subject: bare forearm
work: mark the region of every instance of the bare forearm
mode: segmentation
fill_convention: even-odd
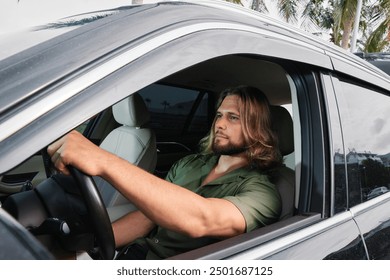
[[[199,196],[187,190],[154,176],[131,164],[122,160],[113,160],[113,164],[104,170],[103,177],[113,185],[126,197],[135,204],[142,213],[157,224],[161,226],[175,231],[186,232],[187,228],[194,227],[186,222],[193,221],[192,215],[196,215],[195,209],[187,209],[189,205],[200,205]]]
[[[242,222],[238,228],[232,224],[236,222],[227,211],[238,211],[231,203],[220,199],[216,200],[212,200],[204,198],[186,189],[154,176],[131,164],[112,155],[110,160],[111,164],[106,167],[101,175],[113,185],[125,196],[136,205],[141,212],[156,224],[168,229],[196,237],[204,235],[225,236],[231,236],[242,232],[245,228],[245,222]],[[239,213],[239,220],[243,216]]]
[[[65,174],[70,174],[66,166],[71,165],[92,176],[101,176],[112,184],[120,192],[137,206],[140,211],[150,220],[159,225],[168,229],[196,237],[205,235],[218,236],[231,236],[244,231],[245,227],[245,222],[242,215],[234,205],[222,199],[206,199],[186,189],[159,178],[100,148],[93,144],[76,131],[72,132],[50,145],[48,151],[54,164],[59,171]],[[118,239],[118,243],[123,242]]]
[[[117,248],[128,244],[132,242],[138,238],[146,236],[155,226],[153,222],[140,212],[136,211],[131,213],[130,213],[116,221],[112,225],[115,239],[115,243]]]

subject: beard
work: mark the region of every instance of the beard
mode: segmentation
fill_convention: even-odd
[[[215,155],[236,155],[245,152],[247,149],[247,147],[243,145],[235,144],[231,143],[227,145],[219,145],[218,142],[214,141],[212,145],[212,150]]]

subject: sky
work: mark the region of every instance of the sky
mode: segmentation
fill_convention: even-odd
[[[18,0],[0,0],[0,34],[10,33],[30,26],[35,26],[60,19],[64,17],[85,12],[91,11],[91,7],[95,10],[99,10],[132,4],[132,0]],[[144,3],[155,2],[150,0],[144,0]]]
[[[133,4],[133,2],[141,1],[144,3],[152,3],[157,1],[155,0],[18,0],[0,0],[0,35],[2,34],[11,33],[28,27],[40,25],[48,22],[55,21],[64,17],[90,11],[93,10],[98,10]],[[270,10],[270,15],[277,18],[277,13],[271,4],[267,4]],[[242,2],[247,8],[249,1],[246,0],[242,0]],[[271,3],[271,0],[266,0],[267,3]]]
[[[63,18],[67,16],[74,15],[95,10],[101,10],[120,6],[129,5],[135,2],[152,3],[158,0],[0,0],[0,35],[14,32],[28,27],[41,25],[50,22]],[[272,0],[264,0],[269,10],[269,16],[279,19],[278,13]],[[252,0],[242,0],[243,7],[248,7]]]

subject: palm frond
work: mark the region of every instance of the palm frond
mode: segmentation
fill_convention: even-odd
[[[364,51],[367,52],[381,52],[387,47],[390,45],[389,36],[389,34],[390,18],[388,18],[379,25],[370,35],[367,39],[365,44],[364,47]]]
[[[298,2],[299,1],[291,0],[278,0],[278,11],[280,16],[287,22],[291,23],[295,23],[297,22]]]
[[[261,12],[266,13],[270,12],[269,11],[264,1],[265,0],[253,0],[252,3],[251,9]]]

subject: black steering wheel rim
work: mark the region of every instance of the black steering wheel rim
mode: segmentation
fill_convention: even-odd
[[[80,190],[86,204],[87,210],[89,214],[92,227],[96,237],[96,241],[98,246],[98,255],[100,259],[113,259],[115,252],[115,241],[110,219],[109,218],[107,211],[100,194],[92,177],[85,174],[72,166],[68,166],[68,169],[78,185],[79,185]]]
[[[53,165],[51,161],[51,157],[49,155],[47,151],[47,147],[41,149],[41,154],[45,170],[46,176],[48,178],[49,178],[53,175],[57,173],[57,172]]]

